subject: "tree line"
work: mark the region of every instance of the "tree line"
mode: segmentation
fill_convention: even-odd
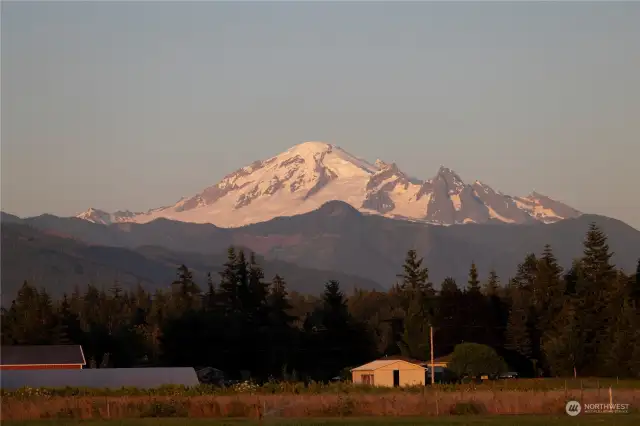
[[[182,264],[171,287],[150,293],[140,285],[127,291],[117,283],[107,290],[91,285],[54,301],[45,290],[24,282],[11,306],[2,310],[2,344],[82,344],[90,367],[170,366],[216,367],[233,377],[251,376],[256,379],[328,380],[346,369],[385,355],[398,355],[426,361],[430,353],[429,329],[433,327],[435,356],[449,355],[459,343],[478,343],[492,347],[515,370],[526,376],[599,376],[640,377],[640,259],[635,274],[628,275],[614,266],[605,234],[592,224],[585,237],[583,255],[564,272],[549,245],[539,254],[527,254],[514,276],[503,283],[493,270],[482,280],[474,263],[470,267],[468,281],[463,285],[448,277],[437,292],[430,281],[428,268],[415,250],[409,250],[397,281],[388,292],[357,290],[347,297],[336,280],[327,282],[320,298],[288,291],[285,279],[277,274],[268,281],[253,254],[230,247],[223,269],[216,278],[209,273],[206,283],[195,283],[190,269]]]

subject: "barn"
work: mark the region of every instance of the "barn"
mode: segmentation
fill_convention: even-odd
[[[426,382],[426,375],[427,369],[420,365],[400,359],[381,359],[366,364],[351,370],[352,374],[352,380],[354,384],[365,384],[375,386],[398,387],[424,385]]]
[[[0,347],[0,370],[78,370],[87,365],[81,345],[34,345],[32,346],[4,346]]]

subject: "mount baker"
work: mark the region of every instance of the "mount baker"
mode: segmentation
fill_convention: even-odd
[[[521,224],[538,222],[549,223],[579,216],[580,212],[562,203],[535,192],[525,197],[510,196],[496,191],[479,181],[466,185],[455,172],[442,166],[434,178],[423,181],[410,177],[398,169],[395,163],[388,164],[379,160],[372,164],[356,157],[334,145],[321,142],[303,142],[278,155],[263,161],[257,161],[226,176],[217,184],[207,188],[195,196],[183,198],[174,205],[141,212],[120,211],[111,213],[92,208],[76,216],[87,221],[103,224],[122,222],[144,223],[160,218],[197,223],[210,223],[222,227],[236,227],[269,220],[281,216],[291,216],[312,211],[329,201],[339,200],[347,203],[364,213],[441,225],[500,222]]]

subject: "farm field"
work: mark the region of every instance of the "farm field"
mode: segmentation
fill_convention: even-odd
[[[248,393],[232,395],[170,395],[80,396],[25,395],[17,396],[2,395],[2,420],[31,420],[48,419],[52,420],[161,418],[165,417],[197,419],[257,419],[261,417],[268,420],[284,419],[363,418],[407,418],[478,414],[485,415],[505,415],[510,418],[514,415],[566,415],[564,410],[566,401],[573,399],[586,403],[608,403],[608,393],[597,389],[541,391],[506,390],[494,391],[486,390],[437,392],[432,390],[420,392],[359,393],[353,389],[351,393],[333,394],[254,394]],[[632,414],[636,413],[640,403],[640,389],[617,389],[613,394],[613,402],[630,404]]]
[[[279,419],[258,421],[254,420],[224,420],[202,419],[148,419],[102,420],[93,421],[65,420],[17,421],[3,423],[10,426],[74,426],[78,425],[95,426],[223,426],[257,426],[262,425],[281,426],[365,426],[369,425],[380,426],[494,426],[533,426],[596,425],[631,426],[640,424],[640,415],[636,414],[628,415],[588,415],[571,418],[566,415],[554,415],[482,416],[458,416],[434,418],[364,418],[342,419]]]

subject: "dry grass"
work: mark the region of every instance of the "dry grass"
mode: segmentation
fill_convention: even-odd
[[[438,392],[426,389],[423,393],[412,394],[404,393],[331,395],[327,394],[313,395],[257,395],[170,397],[132,396],[110,397],[38,397],[27,399],[5,397],[2,401],[2,420],[29,420],[50,418],[63,419],[74,419],[162,417],[218,418],[306,418],[389,416],[429,416],[450,415],[461,411],[455,407],[458,403],[472,402],[487,414],[563,414],[566,400],[575,399],[587,403],[608,403],[608,392],[589,389],[582,391],[499,391],[481,390],[469,392]],[[640,406],[640,390],[627,389],[614,391],[614,402],[631,404],[632,409]]]

